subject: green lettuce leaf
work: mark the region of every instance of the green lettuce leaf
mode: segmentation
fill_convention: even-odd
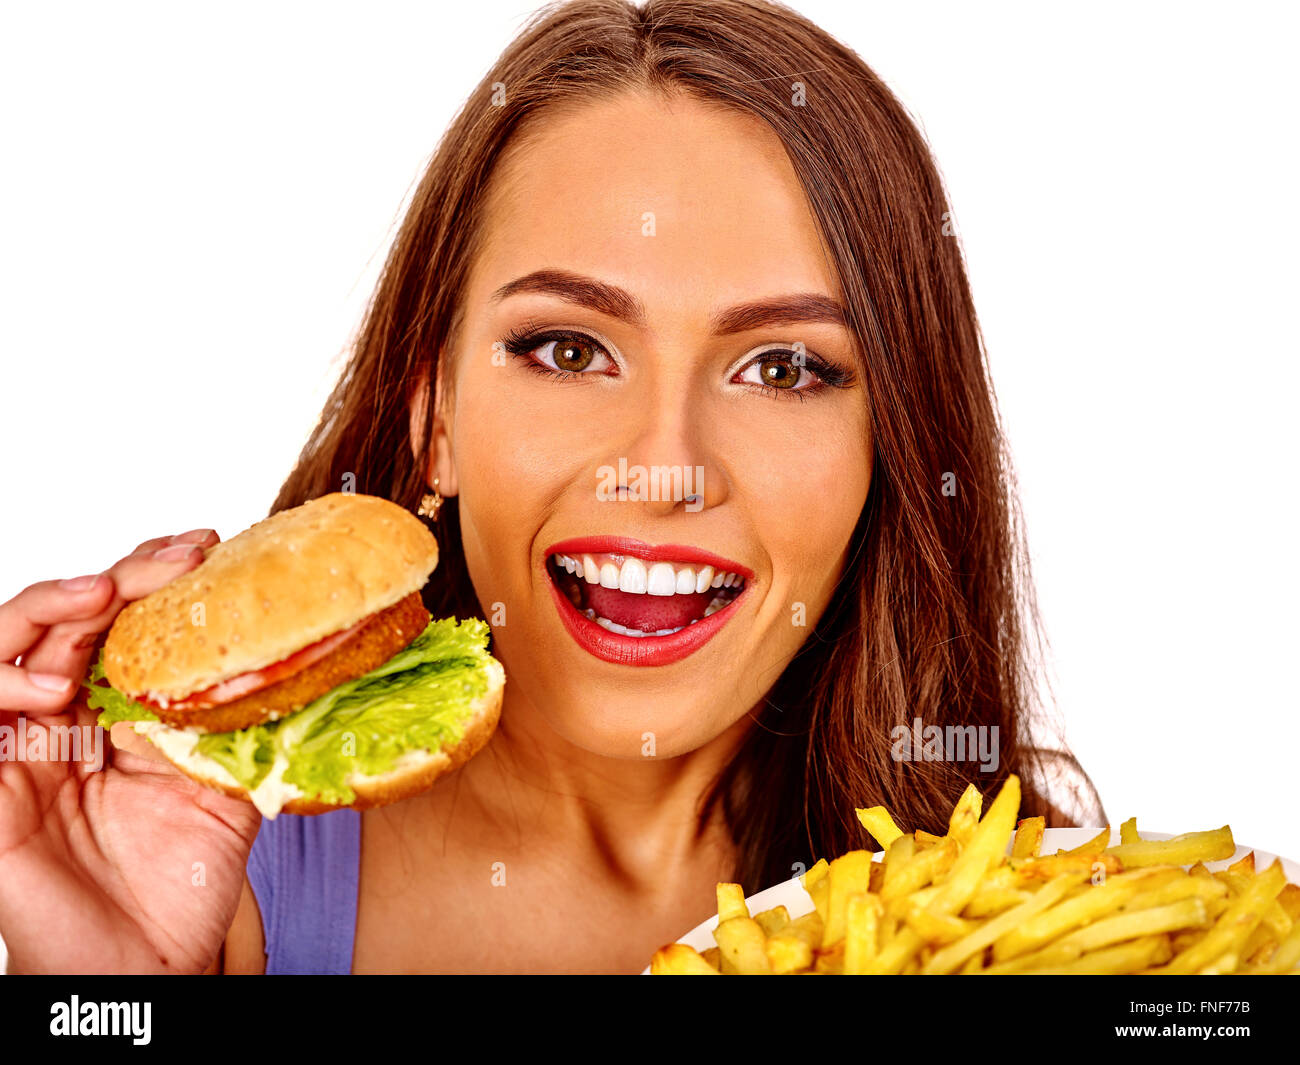
[[[353,773],[376,774],[388,771],[406,751],[434,750],[460,741],[471,714],[471,705],[488,691],[489,679],[485,665],[492,660],[486,649],[491,629],[482,619],[432,620],[421,635],[385,663],[361,677],[337,686],[300,710],[277,721],[242,730],[201,735],[194,751],[219,763],[242,785],[252,791],[266,776],[279,755],[288,760],[283,779],[299,788],[306,796],[345,804],[356,796],[345,780]],[[99,724],[106,727],[119,720],[158,720],[150,710],[112,689],[88,683],[90,706],[101,710]],[[91,670],[90,682],[103,678],[102,660]]]
[[[117,722],[138,720],[157,721],[156,715],[146,707],[134,701],[108,685],[103,668],[103,653],[102,648],[99,657],[92,666],[89,675],[82,683],[88,690],[86,703],[92,709],[102,710],[97,720],[100,726],[107,729]]]

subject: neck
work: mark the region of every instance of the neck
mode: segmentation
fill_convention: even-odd
[[[718,807],[701,826],[702,801],[718,775],[734,757],[752,724],[749,714],[698,749],[672,757],[615,758],[593,753],[557,733],[525,698],[507,687],[500,721],[491,741],[461,772],[461,802],[469,797],[482,818],[509,841],[525,836],[551,841],[560,851],[593,853],[608,870],[631,883],[652,886],[662,882],[664,871],[707,857],[726,863],[730,841]]]

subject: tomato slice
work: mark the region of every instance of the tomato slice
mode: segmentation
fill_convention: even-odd
[[[164,704],[144,696],[133,697],[134,701],[151,708],[184,711],[211,709],[255,693],[307,668],[337,649],[371,619],[367,618],[350,627],[325,637],[280,661],[258,670],[246,672],[180,699],[168,700]]]

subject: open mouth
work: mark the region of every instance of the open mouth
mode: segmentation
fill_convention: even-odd
[[[580,613],[612,633],[639,638],[673,635],[723,609],[744,591],[745,578],[739,574],[684,562],[647,561],[628,554],[601,553],[553,554],[547,558],[547,571],[555,585]]]

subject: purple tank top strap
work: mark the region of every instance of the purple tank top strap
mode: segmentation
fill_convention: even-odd
[[[271,821],[264,818],[250,854],[246,870],[261,913],[266,949],[266,974],[349,974],[351,969],[357,909],[360,848],[360,812],[348,809],[312,816],[281,814]]]

